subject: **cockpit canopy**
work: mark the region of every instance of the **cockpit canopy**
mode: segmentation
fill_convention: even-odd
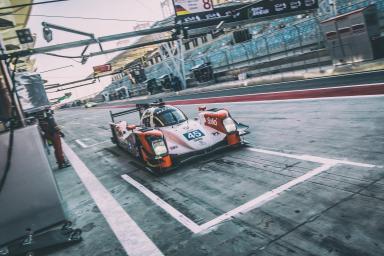
[[[153,107],[146,110],[144,112],[142,116],[141,121],[142,125],[146,127],[164,127],[178,124],[186,121],[188,119],[187,118],[183,112],[177,108],[176,108],[172,106],[164,105],[166,106]]]

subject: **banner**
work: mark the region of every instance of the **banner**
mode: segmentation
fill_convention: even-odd
[[[318,8],[318,0],[265,0],[251,5],[250,3],[244,4],[234,4],[229,6],[217,7],[214,10],[210,11],[188,14],[176,17],[176,21],[181,21],[184,25],[188,25],[190,28],[194,28],[194,25],[191,26],[187,23],[201,21],[207,21],[207,23],[203,25],[196,25],[196,27],[201,27],[214,25],[218,22],[210,22],[210,20],[229,16],[226,22],[235,22],[249,19],[266,18],[274,16],[287,16],[308,11],[314,10]]]
[[[94,73],[99,73],[108,72],[112,70],[112,68],[111,64],[105,64],[103,65],[95,66],[93,67]]]
[[[212,0],[174,0],[174,5],[176,16],[181,16],[198,13],[210,11],[214,10],[213,9],[213,5]]]

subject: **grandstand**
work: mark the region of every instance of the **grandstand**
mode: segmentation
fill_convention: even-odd
[[[384,12],[384,0],[336,0],[336,6],[330,6],[328,0],[323,0],[317,13],[293,16],[274,20],[245,25],[252,35],[252,39],[241,43],[234,43],[232,33],[225,33],[221,36],[207,40],[194,39],[193,47],[184,45],[184,67],[189,86],[197,85],[192,79],[191,69],[204,63],[211,63],[218,81],[232,80],[234,75],[245,71],[251,76],[259,75],[273,72],[299,69],[303,64],[307,67],[314,66],[328,65],[333,64],[325,48],[323,36],[318,23],[333,16],[343,14],[370,5],[374,3],[382,16]],[[155,78],[171,73],[173,56],[162,57],[150,62],[145,69],[145,73],[148,79]],[[289,66],[282,69],[281,62],[290,62]],[[119,88],[122,84],[121,81],[116,81],[112,83],[119,83]],[[279,69],[272,68],[279,63]]]

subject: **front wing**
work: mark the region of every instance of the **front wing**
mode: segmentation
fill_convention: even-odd
[[[228,145],[226,141],[224,140],[202,150],[195,151],[179,155],[172,155],[171,153],[171,157],[175,163],[175,165],[179,165],[188,162],[197,158],[205,157],[207,156],[211,156],[212,154],[224,151],[224,150],[247,145],[248,143],[244,140],[241,141],[240,144],[232,145]]]

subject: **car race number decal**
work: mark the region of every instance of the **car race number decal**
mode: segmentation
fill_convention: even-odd
[[[187,133],[184,133],[183,135],[186,139],[190,141],[191,140],[197,139],[203,137],[204,135],[204,133],[199,130],[195,130]]]

